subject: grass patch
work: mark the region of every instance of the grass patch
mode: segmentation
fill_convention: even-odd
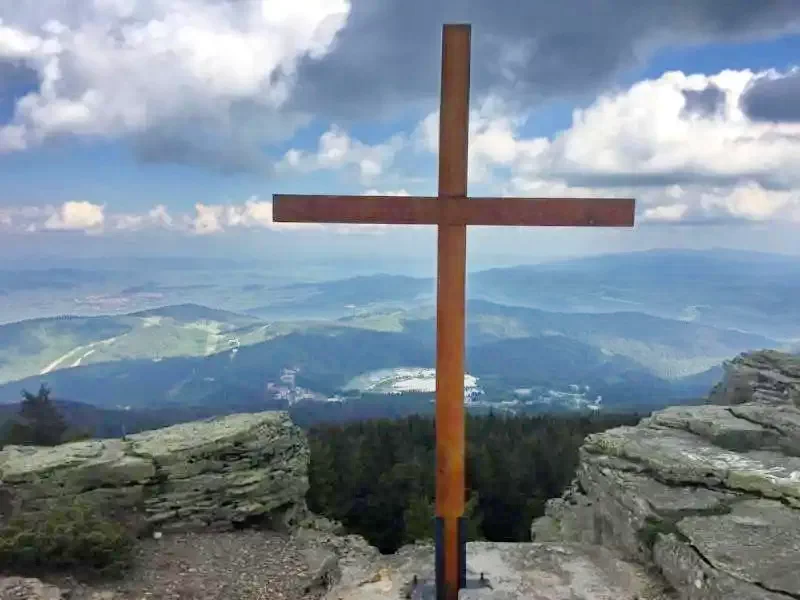
[[[0,526],[0,564],[3,570],[24,574],[33,574],[55,571],[69,571],[90,575],[119,577],[131,567],[136,538],[124,525],[99,514],[97,510],[81,503],[75,503],[38,513],[29,513],[13,517],[4,525]]]

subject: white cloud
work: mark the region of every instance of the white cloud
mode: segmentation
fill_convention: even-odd
[[[43,48],[44,40],[39,37],[14,28],[6,25],[0,17],[0,58],[11,59],[21,59],[31,57],[45,50],[53,51],[58,49],[54,45],[47,49]]]
[[[244,204],[239,206],[233,205],[227,206],[225,210],[225,223],[226,227],[265,228],[274,230],[287,229],[317,229],[323,226],[312,223],[282,223],[273,221],[272,203],[268,201],[262,201],[254,196],[247,200]]]
[[[470,111],[469,132],[469,171],[470,181],[474,183],[485,182],[495,167],[511,167],[527,157],[537,156],[547,149],[549,142],[546,138],[525,139],[519,138],[518,129],[524,125],[526,120],[524,116],[513,111],[496,96],[489,95]],[[439,139],[439,112],[437,111],[426,116],[419,124],[414,134],[416,149],[426,150],[433,153],[438,153]]]
[[[24,230],[29,227],[33,227],[32,231],[37,230],[36,224],[42,224],[48,218],[56,213],[56,209],[53,205],[48,205],[43,207],[31,206],[11,206],[3,208],[0,207],[0,223],[5,229],[20,230]]]
[[[105,219],[104,211],[105,205],[99,205],[86,201],[71,201],[63,203],[58,211],[50,215],[44,223],[44,228],[50,230],[80,230],[88,232],[96,231],[102,229]]]
[[[158,226],[169,229],[173,227],[173,220],[164,205],[158,205],[150,210],[147,215],[150,222]]]
[[[131,231],[135,231],[140,230],[144,222],[144,217],[140,215],[134,215],[124,214],[113,217],[114,228],[118,230]]]
[[[680,203],[678,204],[670,204],[657,206],[645,209],[641,216],[645,221],[666,222],[673,222],[680,221],[682,217],[686,214],[689,207],[687,204]]]
[[[756,182],[751,181],[725,186],[711,186],[699,184],[660,186],[599,188],[595,187],[569,186],[565,181],[547,180],[518,177],[511,180],[503,195],[534,197],[634,197],[637,204],[637,223],[712,223],[736,221],[750,222],[767,221],[800,223],[800,189],[789,191],[765,189]]]
[[[586,109],[574,111],[572,126],[549,139],[521,135],[526,119],[537,115],[520,114],[490,95],[472,111],[470,126],[470,182],[498,182],[506,195],[636,197],[640,222],[667,222],[796,220],[800,207],[800,123],[764,123],[751,121],[740,109],[741,94],[758,75],[748,71],[726,71],[710,76],[670,72],[654,80],[642,81],[625,90],[600,97]],[[433,113],[421,121],[415,132],[416,150],[438,151],[438,113]]]
[[[406,146],[407,141],[403,135],[393,136],[384,143],[369,145],[353,138],[337,126],[333,126],[320,137],[316,152],[310,153],[301,150],[289,149],[278,165],[279,172],[287,173],[294,172],[307,173],[320,170],[339,170],[345,168],[356,168],[362,183],[369,183],[384,173],[385,169],[391,165],[397,153]]]
[[[218,132],[236,131],[235,140],[243,142],[249,129],[268,137],[270,130],[291,119],[279,116],[295,83],[298,62],[305,57],[320,58],[327,52],[349,16],[349,0],[249,0],[235,3],[215,0],[74,0],[39,0],[34,3],[4,3],[0,9],[0,59],[20,60],[39,76],[38,89],[17,100],[13,120],[0,129],[0,151],[20,150],[60,134],[107,136],[159,134],[159,126],[191,123],[186,136],[199,127]]]
[[[572,126],[551,140],[516,138],[516,145],[505,153],[513,156],[517,171],[535,177],[547,177],[612,187],[622,181],[629,185],[705,182],[721,185],[734,185],[746,180],[755,181],[767,188],[800,186],[800,123],[759,123],[749,120],[740,108],[740,99],[743,91],[755,75],[749,71],[724,71],[712,76],[668,72],[656,80],[641,81],[625,91],[600,97],[588,108],[574,111]],[[692,98],[712,91],[696,111],[692,109]],[[492,164],[509,164],[507,155],[501,161],[489,155]]]
[[[13,231],[30,233],[46,230],[81,231],[88,233],[111,235],[124,232],[161,231],[202,236],[247,229],[283,230],[288,229],[328,229],[335,232],[339,231],[338,226],[309,223],[275,223],[272,217],[272,203],[254,196],[240,204],[229,203],[223,204],[196,203],[192,211],[174,215],[163,205],[158,205],[143,212],[106,212],[106,206],[85,202],[67,202],[58,207],[48,205],[43,207],[23,206],[0,208],[0,226]]]
[[[378,189],[373,188],[364,192],[364,195],[377,196],[410,196],[409,192],[404,189],[396,190],[379,191]]]
[[[249,199],[242,204],[220,204],[208,205],[200,203],[195,205],[195,215],[183,215],[182,221],[189,232],[198,235],[209,235],[237,229],[267,229],[272,230],[295,229],[321,229],[323,225],[311,223],[278,223],[273,221],[272,210],[272,203],[268,201],[263,201],[254,196]]]
[[[114,229],[122,231],[138,231],[144,229],[161,229],[170,230],[176,228],[173,219],[164,205],[158,205],[144,214],[124,214],[111,215],[110,220],[113,224]]]
[[[195,206],[196,215],[192,218],[187,217],[186,222],[190,225],[192,232],[198,235],[207,235],[221,232],[224,228],[223,219],[225,211],[225,207],[221,205],[205,205],[198,202]]]

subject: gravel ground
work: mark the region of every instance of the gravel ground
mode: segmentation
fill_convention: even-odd
[[[56,582],[62,590],[70,589],[69,600],[304,600],[321,598],[322,591],[305,592],[310,579],[308,568],[295,541],[287,536],[266,531],[246,530],[228,533],[164,535],[161,539],[151,539],[141,543],[133,571],[122,581],[112,583],[86,585],[67,582]]]

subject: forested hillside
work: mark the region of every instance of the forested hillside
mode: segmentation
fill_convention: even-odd
[[[377,420],[343,425],[311,428],[309,435],[311,449],[309,506],[312,510],[342,522],[349,531],[363,535],[384,552],[392,552],[402,544],[433,536],[435,461],[435,434],[433,420],[414,416],[398,420]],[[560,494],[573,477],[578,459],[578,450],[586,435],[620,425],[633,425],[641,418],[635,415],[503,417],[492,414],[484,417],[469,417],[467,423],[468,530],[470,538],[497,541],[528,541],[532,518],[542,515],[545,501]]]

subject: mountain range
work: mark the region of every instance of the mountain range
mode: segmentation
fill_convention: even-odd
[[[157,302],[182,297],[188,301],[117,314],[67,316],[32,319],[0,325],[0,403],[17,402],[20,390],[48,384],[58,398],[84,402],[108,409],[210,411],[263,406],[276,402],[272,391],[287,369],[296,370],[296,385],[324,397],[337,394],[355,377],[383,369],[433,366],[435,346],[434,281],[428,278],[380,274],[328,281],[257,282],[251,265],[241,272],[225,264],[225,277],[211,278],[196,272],[177,278],[150,269],[145,282],[129,276],[105,293]],[[721,362],[743,351],[764,348],[796,349],[800,330],[800,307],[789,298],[800,297],[800,267],[790,257],[724,252],[663,251],[616,255],[483,271],[469,274],[467,371],[478,378],[488,400],[500,402],[513,398],[517,390],[562,391],[577,386],[603,398],[603,407],[646,409],[703,396],[719,377]],[[212,308],[193,302],[199,295],[227,309]],[[218,298],[238,298],[235,309]],[[46,287],[46,276],[27,280]],[[69,270],[57,270],[61,286]],[[97,281],[119,280],[107,273]],[[82,287],[93,277],[79,275]]]

